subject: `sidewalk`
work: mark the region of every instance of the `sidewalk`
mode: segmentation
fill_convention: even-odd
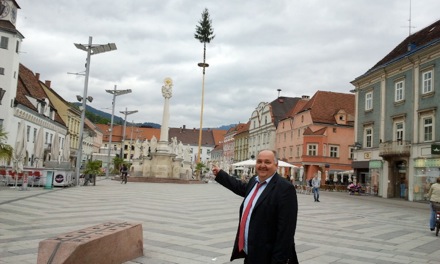
[[[130,183],[126,184],[102,178],[93,186],[48,189],[32,188],[27,191],[18,191],[10,188],[0,187],[0,264],[13,263],[36,263],[39,242],[47,238],[112,220],[136,222],[141,222],[143,226],[144,242],[144,256],[126,263],[170,264],[175,263],[191,264],[228,263],[238,222],[238,210],[242,199],[215,183],[201,184]],[[298,194],[299,212],[296,239],[296,246],[300,264],[322,263],[437,263],[440,258],[440,237],[436,237],[428,228],[429,209],[427,204],[367,196],[353,196],[343,193],[321,191],[320,203],[314,203],[312,195]],[[241,259],[231,263],[243,263]]]

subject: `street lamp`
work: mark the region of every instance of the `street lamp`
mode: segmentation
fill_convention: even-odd
[[[125,115],[124,119],[123,136],[122,141],[120,153],[120,157],[123,158],[123,150],[122,148],[125,143],[126,129],[126,123],[127,115],[133,114],[138,112],[138,110],[127,111],[127,107],[125,110],[126,111],[121,111],[119,112]]]
[[[86,101],[88,101],[83,98],[87,98],[91,101],[87,95],[89,75],[90,69],[91,55],[112,51],[117,49],[115,43],[111,43],[100,45],[92,45],[92,38],[90,35],[88,44],[78,44],[74,43],[75,47],[82,50],[87,52],[86,67],[84,86],[83,96],[81,97],[82,101],[82,106],[80,126],[79,137],[79,146],[77,154],[76,167],[76,185],[79,186],[80,169],[82,156],[83,133],[85,116],[86,108]],[[79,99],[79,97],[76,98]]]
[[[108,149],[106,175],[106,179],[110,178],[109,177],[110,161],[111,148],[113,129],[113,122],[114,118],[115,102],[116,96],[117,96],[130,93],[133,91],[131,89],[119,90],[117,90],[117,86],[115,84],[114,89],[115,90],[104,90],[108,93],[113,94],[112,107],[111,123],[110,128],[109,142]]]

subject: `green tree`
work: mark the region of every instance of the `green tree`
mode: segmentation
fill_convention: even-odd
[[[124,160],[122,158],[116,157],[113,160],[114,167],[113,168],[113,172],[114,174],[118,174],[120,169],[121,168],[123,163],[124,163]]]
[[[10,160],[12,157],[13,150],[12,146],[9,145],[5,143],[7,139],[7,132],[4,131],[2,126],[0,126],[0,160]]]
[[[195,168],[196,174],[198,179],[200,179],[200,176],[203,172],[206,167],[205,164],[204,164],[200,162],[198,163],[197,163]]]
[[[102,161],[98,160],[92,160],[87,162],[86,167],[84,171],[84,174],[90,174],[97,175],[101,174]]]
[[[205,68],[209,66],[206,62],[206,44],[211,42],[215,38],[214,31],[212,27],[212,21],[210,18],[209,12],[207,8],[205,8],[201,15],[203,16],[196,27],[196,31],[194,35],[194,38],[200,41],[203,45],[203,63],[200,63],[197,65],[203,68],[202,92],[201,99],[201,106],[200,125],[198,145],[198,149],[197,162],[198,164],[200,162],[201,150],[202,135],[203,119],[204,95],[205,70]]]
[[[213,28],[212,27],[212,21],[210,18],[209,12],[207,8],[206,7],[202,13],[202,17],[200,21],[199,20],[199,25],[196,26],[196,32],[194,35],[195,39],[199,40],[200,42],[204,44],[203,57],[203,64],[205,64],[206,60],[206,44],[211,42],[215,37]],[[205,67],[203,67],[203,75],[205,72]]]

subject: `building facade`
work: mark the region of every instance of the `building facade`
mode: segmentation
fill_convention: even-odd
[[[415,201],[425,200],[424,196],[432,183],[440,176],[440,153],[435,151],[437,144],[440,140],[440,126],[438,110],[440,95],[438,91],[440,87],[440,41],[440,20],[407,37],[380,61],[364,74],[351,82],[355,86],[356,102],[356,120],[355,149],[353,167],[357,176],[364,179],[372,185],[377,186],[378,194],[385,198],[400,198]]]

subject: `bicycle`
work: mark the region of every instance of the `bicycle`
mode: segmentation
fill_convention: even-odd
[[[122,172],[121,175],[121,184],[124,183],[126,184],[127,182],[128,173],[126,172]]]

